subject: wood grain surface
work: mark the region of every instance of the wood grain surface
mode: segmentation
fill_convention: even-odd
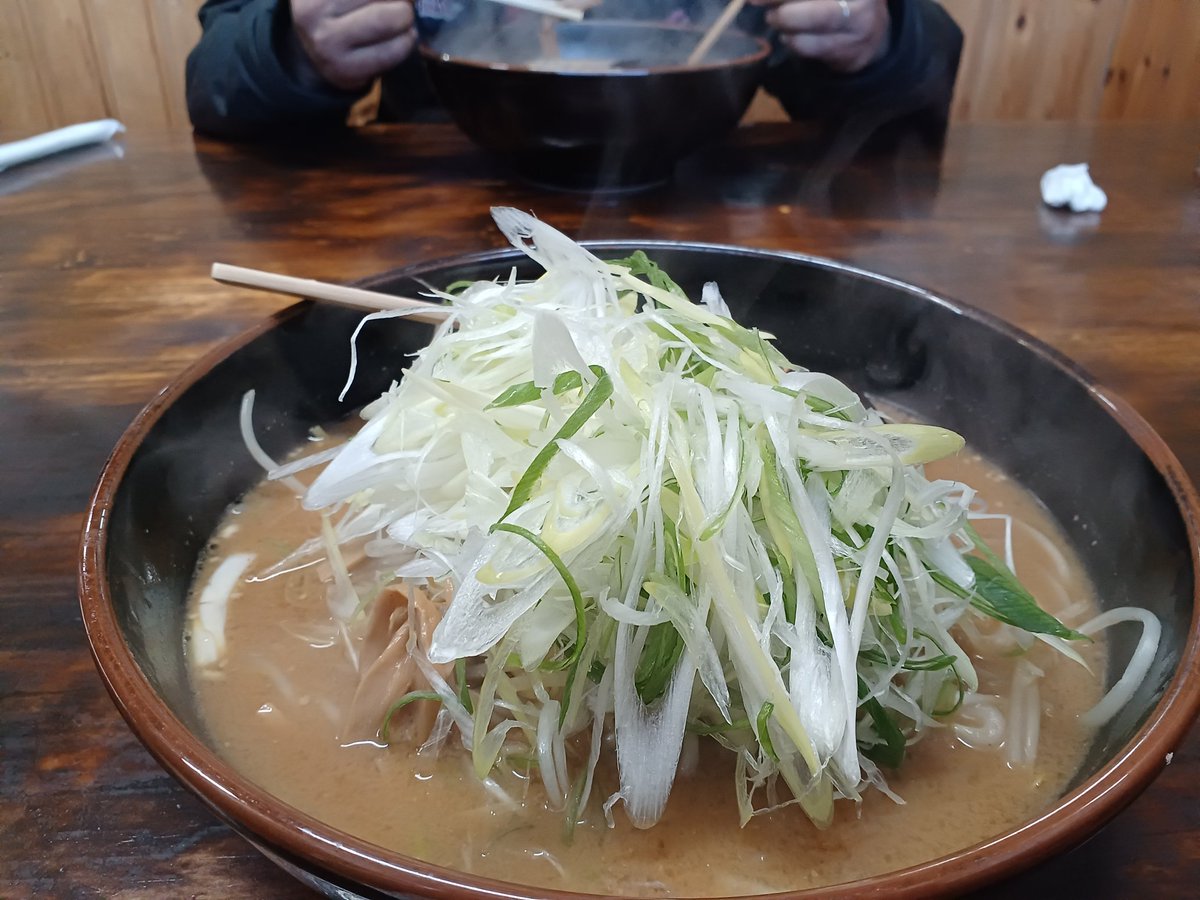
[[[75,593],[78,535],[85,504],[106,455],[131,418],[163,385],[206,351],[290,301],[214,284],[206,273],[214,260],[329,280],[353,280],[403,263],[500,246],[487,209],[500,203],[531,210],[577,237],[683,239],[802,251],[836,258],[918,284],[989,310],[1067,353],[1140,411],[1170,444],[1195,480],[1200,472],[1200,199],[1195,125],[1038,125],[954,126],[941,154],[909,135],[862,153],[790,126],[757,126],[683,164],[673,184],[650,194],[604,198],[548,194],[514,183],[448,126],[372,129],[331,143],[239,148],[144,131],[131,136],[121,157],[104,147],[0,174],[0,819],[0,897],[294,897],[304,893],[166,776],[131,735],[106,694],[88,654]],[[1200,739],[1194,731],[1153,786],[1089,844],[989,892],[988,896],[1186,897],[1200,884]],[[1039,206],[1037,177],[1053,163],[1087,160],[1111,201],[1103,215],[1071,217]]]

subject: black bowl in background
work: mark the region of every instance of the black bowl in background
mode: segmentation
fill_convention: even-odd
[[[607,71],[555,70],[537,67],[545,52],[536,26],[523,19],[494,31],[468,55],[457,50],[464,45],[462,35],[446,28],[429,37],[420,50],[432,83],[456,123],[475,143],[507,162],[521,178],[538,185],[567,190],[632,190],[665,182],[679,159],[735,128],[760,83],[770,46],[763,40],[734,31],[723,33],[701,65],[687,66],[686,59],[703,34],[699,30],[640,23],[604,21],[557,24],[555,28],[559,53],[566,65],[578,66],[582,60],[600,60],[618,64]]]
[[[1134,798],[1162,768],[1200,708],[1200,639],[1196,628],[1197,497],[1178,461],[1145,422],[1057,354],[1009,325],[902,283],[833,263],[795,255],[700,245],[622,242],[589,245],[603,257],[618,258],[643,248],[695,297],[708,279],[719,282],[736,318],[774,332],[783,351],[797,363],[835,375],[866,395],[956,430],[1043,500],[1082,559],[1106,607],[1134,604],[1150,608],[1163,622],[1162,640],[1149,675],[1125,709],[1102,728],[1067,794],[1035,821],[941,859],[873,878],[806,894],[830,897],[927,897],[965,891],[1004,877],[1083,841]],[[80,586],[84,620],[98,666],[123,716],[165,768],[282,867],[332,895],[432,896],[497,900],[583,897],[497,882],[424,863],[345,834],[280,801],[244,778],[206,742],[187,677],[182,647],[186,600],[197,562],[224,510],[262,476],[243,446],[238,423],[239,398],[255,388],[259,440],[279,458],[303,442],[310,426],[339,421],[400,377],[409,354],[427,342],[431,328],[399,320],[373,324],[361,336],[357,381],[344,403],[337,396],[346,371],[350,335],[362,314],[306,302],[291,308],[195,365],[148,406],[122,438],[101,477],[85,526]],[[515,264],[521,277],[537,275],[536,266],[512,250],[415,266],[375,278],[366,286],[409,296],[432,284],[505,276]],[[1133,641],[1125,629],[1112,635],[1113,670],[1123,665]]]

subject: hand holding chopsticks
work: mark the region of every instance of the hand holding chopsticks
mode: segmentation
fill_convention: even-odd
[[[398,65],[411,55],[417,43],[416,18],[412,3],[397,0],[291,0],[291,26],[280,35],[281,60],[288,73],[302,84],[312,86],[327,84],[346,91],[365,90],[375,78]]]
[[[782,44],[799,57],[816,60],[836,71],[846,73],[857,72],[883,57],[890,48],[891,21],[887,0],[748,0],[754,5],[767,8],[766,22],[779,33]]]

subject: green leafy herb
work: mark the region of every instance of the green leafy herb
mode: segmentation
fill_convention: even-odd
[[[584,601],[576,581],[570,571],[556,552],[537,535],[525,528],[510,523],[497,523],[491,530],[514,534],[532,543],[547,559],[556,570],[565,583],[574,604],[576,631],[575,641],[567,661],[568,675],[562,699],[559,721],[560,727],[565,720],[573,686],[587,636],[587,624]]]
[[[906,738],[888,713],[875,697],[869,697],[860,704],[871,719],[877,735],[883,741],[864,748],[862,752],[873,761],[880,765],[895,769],[903,763],[906,750]],[[860,690],[864,690],[867,686],[860,681]]]
[[[444,290],[445,293],[455,295],[460,293],[477,282],[469,280],[458,280],[448,285]]]
[[[779,762],[779,756],[774,747],[769,731],[769,721],[774,709],[774,704],[768,700],[761,707],[756,720],[756,730],[759,743],[763,750],[770,759],[775,762]]]
[[[686,294],[679,285],[642,251],[638,250],[627,258],[608,261],[609,265],[618,265],[628,269],[632,275],[642,277],[652,285],[686,299]]]
[[[974,607],[992,618],[1031,633],[1047,634],[1069,640],[1083,640],[1087,637],[1067,627],[1051,614],[1042,609],[1006,566],[968,526],[968,530],[979,549],[987,557],[973,556],[964,558],[976,577],[972,589],[965,589],[940,571],[930,570],[929,574],[939,585],[963,599],[968,599]]]
[[[583,400],[550,440],[537,454],[526,471],[513,489],[508,506],[500,518],[501,522],[527,502],[537,482],[558,451],[558,441],[574,436],[613,393],[613,380],[601,366],[591,366],[593,373],[597,375],[597,380]],[[498,527],[498,523],[492,527],[493,531]]]
[[[671,622],[663,622],[651,627],[635,672],[635,686],[639,695],[644,703],[649,704],[663,695],[683,649],[684,642]]]
[[[439,694],[433,691],[414,691],[405,695],[391,706],[386,713],[378,731],[379,738],[386,744],[390,743],[390,727],[393,717],[400,711],[412,703],[419,701],[431,701],[442,702]]]
[[[1084,639],[1083,635],[1065,626],[1056,618],[1041,608],[1035,600],[1005,567],[998,568],[989,561],[980,557],[969,557],[965,559],[975,575],[974,594],[971,601],[976,608],[998,620],[1032,633],[1044,633],[1067,639]]]
[[[907,671],[939,671],[953,666],[957,660],[954,656],[946,654],[940,654],[931,657],[916,659],[908,658],[900,667]],[[871,648],[860,652],[860,658],[881,665],[891,665],[892,663],[882,651],[877,648]]]
[[[484,409],[504,408],[536,402],[541,398],[542,389],[537,387],[533,381],[527,381],[509,387],[488,404]],[[559,374],[555,379],[552,385],[552,391],[556,396],[573,389],[581,388],[583,381],[582,376],[578,371],[568,370]]]
[[[460,702],[469,714],[473,712],[473,707],[468,684],[466,677],[466,659],[460,658],[455,661],[455,672],[457,684],[457,695]]]

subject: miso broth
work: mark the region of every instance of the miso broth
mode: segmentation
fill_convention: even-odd
[[[903,804],[869,789],[861,806],[840,800],[835,823],[822,832],[795,806],[757,817],[739,828],[731,765],[723,751],[703,737],[685,744],[686,775],[678,776],[661,823],[648,830],[634,829],[616,806],[610,828],[601,804],[617,788],[614,766],[602,764],[591,801],[570,841],[565,838],[562,812],[549,809],[537,774],[511,772],[484,786],[454,735],[436,756],[339,732],[358,679],[344,644],[334,637],[319,563],[265,579],[253,578],[321,529],[318,515],[304,512],[292,490],[278,483],[263,483],[229,512],[196,576],[196,596],[223,561],[237,554],[254,554],[228,605],[223,659],[213,666],[193,666],[192,677],[211,742],[239,771],[271,793],[313,817],[381,846],[468,873],[548,888],[644,896],[709,896],[773,892],[840,883],[927,861],[987,839],[1039,814],[1059,797],[1084,758],[1090,735],[1076,718],[1102,695],[1103,641],[1080,647],[1091,672],[1038,643],[1025,657],[1046,673],[1041,682],[1041,731],[1036,760],[1031,766],[1009,765],[1002,750],[969,749],[954,733],[953,718],[912,746],[902,768],[886,777]],[[1045,608],[1073,626],[1093,616],[1097,601],[1078,560],[1038,501],[989,463],[965,453],[928,467],[930,475],[974,484],[991,511],[1011,513],[1017,574]],[[1012,678],[1013,656],[998,654],[977,661],[982,693],[1004,695]],[[1001,523],[981,520],[976,527],[994,546],[1001,546]]]

